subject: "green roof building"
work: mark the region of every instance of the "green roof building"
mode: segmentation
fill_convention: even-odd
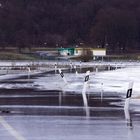
[[[72,48],[59,48],[58,51],[60,55],[65,56],[74,55],[74,50],[76,49]]]

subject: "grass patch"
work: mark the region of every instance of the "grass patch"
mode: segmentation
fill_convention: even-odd
[[[16,53],[12,52],[0,52],[0,60],[35,60],[35,58],[31,56],[29,56],[25,54]]]
[[[104,56],[104,60],[121,60],[119,61],[124,60],[128,60],[126,61],[131,60],[140,60],[140,59],[139,55],[130,54],[128,55],[109,55],[105,57]]]

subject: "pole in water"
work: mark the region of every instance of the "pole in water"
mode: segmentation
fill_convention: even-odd
[[[116,63],[115,69],[116,69],[117,71],[118,67]]]
[[[110,71],[110,65],[108,65],[108,71]]]
[[[64,75],[61,69],[58,69],[59,73],[61,77],[65,83],[65,84],[69,84],[68,83],[65,77],[64,76]]]
[[[57,64],[55,62],[55,75],[57,71]]]
[[[70,66],[70,72],[72,70],[73,66],[71,60],[69,64]]]
[[[86,111],[86,115],[87,117],[91,115],[90,114],[88,107],[88,103],[86,94],[87,86],[89,79],[89,75],[90,71],[87,71],[86,74],[83,87],[82,94],[82,95],[84,106],[86,110],[84,111]]]
[[[98,67],[95,68],[96,74],[98,71]]]
[[[27,67],[28,73],[28,79],[30,79],[30,76],[31,70],[29,66]]]
[[[76,70],[76,65],[74,65],[75,73],[77,75],[78,75],[77,68]]]
[[[80,73],[81,71],[82,62],[80,60]]]
[[[127,91],[125,103],[124,108],[125,111],[126,109],[129,110],[129,105],[132,94],[133,82],[131,82],[133,81],[129,82],[129,86]]]
[[[103,83],[101,83],[101,103],[103,99]]]
[[[132,121],[130,116],[129,109],[130,100],[132,96],[133,82],[131,81],[130,80],[129,85],[126,96],[124,108],[125,117],[127,122],[127,127],[128,125],[131,129],[132,127]]]

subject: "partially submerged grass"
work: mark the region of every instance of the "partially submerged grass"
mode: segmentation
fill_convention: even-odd
[[[12,52],[0,52],[0,60],[33,60],[36,58],[26,55],[27,54],[23,54]]]

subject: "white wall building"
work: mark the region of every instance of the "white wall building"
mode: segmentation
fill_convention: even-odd
[[[106,49],[104,49],[100,48],[99,50],[99,48],[95,49],[97,48],[91,50],[93,54],[93,56],[106,56]]]
[[[75,48],[74,54],[75,56],[79,56],[82,55],[83,51],[83,48]]]
[[[95,56],[101,57],[106,56],[106,49],[102,48],[86,48],[88,49],[92,52],[93,56],[94,56],[97,57]],[[82,48],[75,48],[74,54],[75,56],[79,56],[83,54],[84,49]]]

